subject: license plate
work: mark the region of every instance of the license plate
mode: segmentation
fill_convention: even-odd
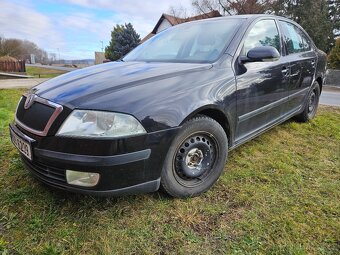
[[[10,132],[11,140],[15,147],[25,156],[29,159],[32,160],[32,153],[31,144],[27,141],[26,141],[20,137],[11,129],[10,128]]]

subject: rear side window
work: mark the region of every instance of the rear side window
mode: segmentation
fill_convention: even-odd
[[[281,52],[280,47],[280,42],[279,33],[276,24],[274,20],[261,20],[256,23],[251,29],[245,39],[242,53],[243,55],[247,55],[248,51],[253,48],[255,47],[262,46],[270,46],[274,47],[280,52]]]
[[[283,33],[283,38],[285,42],[287,48],[288,54],[291,54],[303,52],[311,50],[311,45],[310,41],[306,35],[296,26],[288,22],[280,21],[279,20]]]
[[[303,47],[304,51],[310,51],[311,49],[311,43],[308,37],[299,29],[298,30],[300,31],[302,39]]]

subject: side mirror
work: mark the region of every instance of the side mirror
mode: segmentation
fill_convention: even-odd
[[[240,60],[242,63],[249,62],[255,62],[272,61],[277,60],[280,56],[280,54],[277,49],[271,46],[261,46],[259,47],[255,47],[248,51],[247,56],[240,56]]]

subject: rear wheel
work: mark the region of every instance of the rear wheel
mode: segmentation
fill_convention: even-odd
[[[169,150],[162,170],[161,181],[162,188],[165,192],[174,197],[191,197],[199,195],[209,189],[216,181],[222,172],[227,158],[228,140],[223,128],[214,120],[208,117],[200,116],[190,120],[184,124],[181,130],[174,140]]]
[[[304,108],[303,112],[296,116],[295,117],[296,120],[302,122],[307,122],[315,117],[317,110],[319,102],[320,92],[320,88],[318,82],[314,82],[312,89],[309,93],[304,104]]]

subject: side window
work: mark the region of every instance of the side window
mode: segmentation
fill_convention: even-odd
[[[309,39],[308,38],[299,28],[292,24],[287,22],[281,21],[279,21],[283,31],[284,42],[285,41],[288,53],[289,54],[297,53],[301,52],[308,51],[311,49],[311,44]]]
[[[299,29],[302,39],[303,47],[304,51],[310,51],[311,49],[311,43],[308,37]]]
[[[248,51],[253,48],[255,47],[262,46],[272,46],[276,48],[279,52],[281,52],[280,47],[280,40],[279,33],[274,20],[262,20],[260,21],[259,21],[252,27],[245,40],[242,52],[243,55],[247,55]]]

